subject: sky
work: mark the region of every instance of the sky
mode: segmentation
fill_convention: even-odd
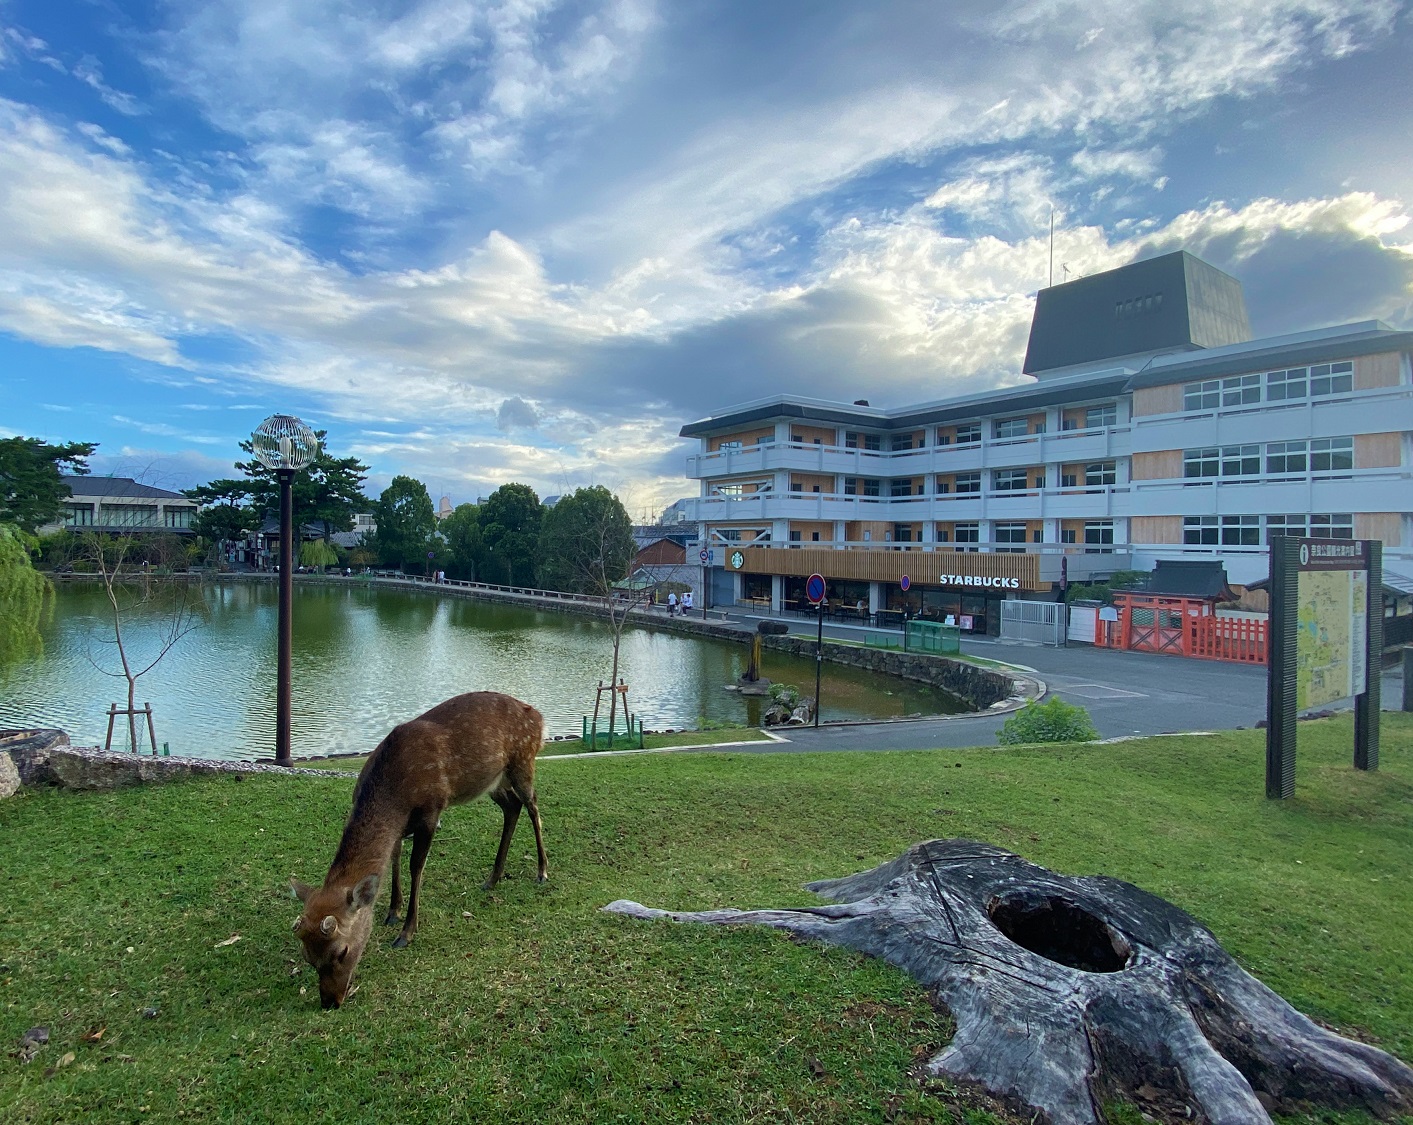
[[[1374,318],[1413,327],[1413,11],[1399,0],[814,0],[743,3],[732,0],[0,0],[0,433],[101,443],[93,468],[178,489],[232,473],[238,443],[269,413],[294,413],[327,432],[330,451],[369,463],[371,496],[403,472],[459,504],[519,480],[546,496],[598,483],[618,491],[638,519],[689,493],[681,425],[737,403],[781,392],[891,407],[1017,383],[1036,290],[1049,284],[1051,212],[1056,283],[1181,247],[1242,280],[1256,336]]]

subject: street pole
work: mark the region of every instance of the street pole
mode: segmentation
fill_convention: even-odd
[[[814,714],[814,727],[818,728],[820,724],[820,692],[822,665],[822,641],[823,601],[816,606],[818,620],[817,631],[816,662],[816,684]]]
[[[291,766],[291,721],[292,699],[291,683],[293,542],[292,511],[292,483],[296,469],[278,469],[277,473],[280,487],[280,558],[278,632],[277,710],[276,723],[276,765]]]

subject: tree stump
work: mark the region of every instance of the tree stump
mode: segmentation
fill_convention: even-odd
[[[1309,1106],[1362,1107],[1384,1118],[1413,1111],[1413,1070],[1384,1051],[1336,1035],[1306,1018],[1235,963],[1206,928],[1169,902],[1116,878],[1059,876],[1000,848],[965,840],[936,840],[915,845],[892,861],[853,876],[808,884],[808,889],[837,905],[781,910],[666,912],[621,899],[603,909],[634,917],[717,924],[764,924],[876,956],[908,972],[943,1001],[958,1024],[953,1042],[926,1065],[931,1074],[981,1086],[994,1096],[1042,1115],[1054,1125],[1087,1125],[1104,1121],[1103,1103],[1120,1096],[1161,1117],[1237,1125],[1271,1121],[1267,1111],[1293,1112]]]

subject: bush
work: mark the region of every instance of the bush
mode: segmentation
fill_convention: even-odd
[[[1085,742],[1100,738],[1084,707],[1068,704],[1055,695],[1045,702],[1032,701],[1008,718],[997,734],[1001,745],[1047,743]]]
[[[799,689],[792,685],[778,683],[770,685],[769,696],[773,703],[783,705],[788,709],[793,710],[801,702],[801,695]]]

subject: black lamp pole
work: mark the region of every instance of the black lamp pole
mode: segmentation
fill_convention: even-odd
[[[280,488],[280,526],[277,703],[276,730],[276,765],[291,766],[291,725],[292,693],[291,684],[293,540],[291,487],[296,470],[289,468],[277,469]]]

